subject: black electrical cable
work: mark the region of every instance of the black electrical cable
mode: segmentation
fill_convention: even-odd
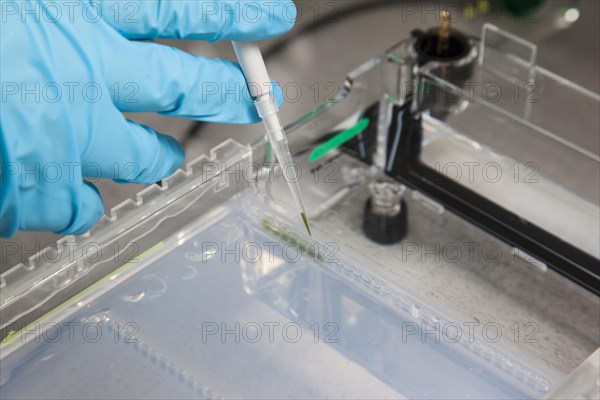
[[[275,56],[282,52],[290,43],[301,37],[318,31],[323,28],[366,11],[372,11],[383,7],[392,6],[396,6],[404,2],[401,0],[367,0],[367,1],[340,9],[323,18],[320,18],[300,27],[263,52],[263,58],[267,59]],[[206,123],[202,121],[195,121],[188,129],[184,135],[181,142],[184,147],[195,137]]]

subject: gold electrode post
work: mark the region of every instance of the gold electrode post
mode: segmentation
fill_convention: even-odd
[[[442,57],[446,55],[449,47],[451,33],[451,29],[450,12],[447,10],[442,10],[441,13],[440,27],[438,33],[438,40],[437,53],[438,57]]]

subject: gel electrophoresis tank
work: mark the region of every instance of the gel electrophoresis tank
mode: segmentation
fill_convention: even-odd
[[[390,126],[399,125],[409,97],[401,84],[414,80],[406,41],[382,56],[371,60],[352,73],[342,94],[288,128],[290,145],[303,177],[301,184],[314,236],[308,237],[300,219],[285,206],[292,202],[280,171],[267,162],[271,156],[264,141],[246,147],[230,139],[163,182],[145,189],[136,198],[117,207],[86,236],[68,237],[1,276],[0,396],[4,399],[161,398],[302,398],[527,399],[548,397],[594,366],[600,324],[598,296],[518,244],[492,232],[482,221],[470,219],[409,180],[402,181],[402,209],[406,214],[406,229],[398,243],[382,245],[365,236],[363,219],[372,181],[393,175],[384,155]],[[563,155],[567,165],[597,174],[598,160],[552,139],[534,121],[540,110],[502,109],[478,101],[458,104],[443,121],[428,113],[422,115],[421,161],[429,166],[456,157],[501,163],[521,162],[524,149]],[[597,218],[596,190],[573,187],[566,168],[559,170],[540,169],[539,185],[526,187],[536,195],[557,194],[552,207],[568,207],[571,221]],[[519,218],[514,224],[525,222],[533,207],[506,194],[519,187],[505,181],[492,186],[476,181],[460,182],[490,200],[499,199]],[[588,230],[582,233],[567,222],[545,220],[536,214],[528,221],[549,230],[592,257],[597,250]],[[590,106],[600,104],[598,96],[563,83],[543,69],[530,65],[547,92],[561,86],[564,95]],[[507,136],[521,137],[529,146],[499,141],[478,118],[499,124]],[[437,82],[429,69],[422,76],[429,90]],[[477,71],[490,72],[484,57]],[[341,140],[331,132],[353,132]],[[479,50],[492,54],[484,39]],[[374,142],[361,142],[370,131]],[[379,110],[375,118],[367,110]]]

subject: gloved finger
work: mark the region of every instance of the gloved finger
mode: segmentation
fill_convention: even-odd
[[[290,30],[296,20],[297,12],[295,5],[291,0],[246,1],[240,0],[143,0],[122,2],[104,1],[99,3],[102,18],[128,39],[141,39],[154,40],[158,38],[173,39],[186,39],[215,41],[223,39],[241,41],[256,41],[276,37]]]
[[[68,182],[62,180],[56,183],[55,190],[45,190],[40,194],[36,186],[22,192],[20,200],[25,210],[29,209],[52,210],[44,213],[25,212],[20,215],[19,224],[19,230],[46,231],[52,231],[59,234],[82,234],[86,232],[100,219],[104,212],[104,207],[98,190],[91,183],[81,180]]]
[[[94,141],[89,147],[84,157],[82,172],[85,177],[92,178],[108,178],[123,183],[133,183],[152,184],[173,174],[181,165],[185,159],[185,153],[182,146],[172,137],[158,133],[146,126],[127,120],[120,113],[118,118],[112,118],[112,123],[101,126],[94,135]]]
[[[111,91],[115,105],[123,112],[158,112],[165,115],[182,117],[210,122],[231,123],[254,123],[260,120],[251,97],[242,71],[239,64],[226,60],[210,59],[192,55],[171,47],[152,43],[132,42],[114,51],[115,57],[111,61],[110,68],[106,68],[106,79],[108,87],[121,89]],[[281,88],[272,82],[259,83],[273,91],[280,106],[284,98]]]
[[[104,208],[100,193],[96,187],[91,183],[83,180],[80,190],[79,195],[76,202],[72,204],[72,218],[68,227],[56,233],[61,234],[70,234],[79,235],[84,233],[91,229],[98,221],[104,213]]]

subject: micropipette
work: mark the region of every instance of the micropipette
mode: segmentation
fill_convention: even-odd
[[[251,96],[255,99],[254,103],[259,115],[265,126],[270,143],[282,170],[284,178],[287,183],[296,206],[301,215],[309,236],[311,232],[299,186],[296,170],[293,164],[287,140],[277,114],[279,109],[274,97],[269,88],[272,86],[261,51],[257,44],[253,42],[234,42],[233,46],[246,79]]]

